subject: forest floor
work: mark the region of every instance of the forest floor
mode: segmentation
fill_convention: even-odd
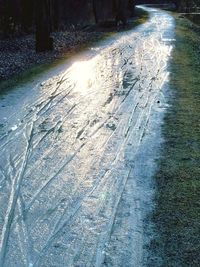
[[[9,78],[26,70],[34,66],[43,64],[51,62],[57,59],[65,57],[69,55],[69,54],[78,50],[82,47],[87,44],[98,40],[103,37],[103,32],[98,32],[94,31],[90,32],[84,31],[79,31],[71,32],[67,31],[65,32],[57,32],[53,33],[54,45],[54,49],[55,50],[41,53],[35,53],[35,38],[33,34],[27,35],[20,37],[5,39],[0,41],[0,80],[4,80]]]
[[[0,40],[0,81],[6,80],[14,76],[18,76],[18,74],[24,73],[28,70],[33,72],[38,71],[33,67],[43,66],[52,62],[59,59],[65,59],[84,49],[92,44],[117,32],[117,28],[111,25],[103,26],[90,25],[82,29],[72,31],[68,31],[54,32],[52,36],[54,40],[54,50],[52,51],[41,53],[35,53],[35,36],[32,34],[26,35],[19,37],[3,39]],[[144,22],[148,17],[148,13],[140,9],[136,9],[136,15],[134,19],[130,20],[128,25],[125,30],[130,29]],[[41,70],[39,68],[39,73]],[[123,30],[122,28],[119,30]],[[17,78],[21,79],[21,77]]]
[[[150,252],[151,258],[151,266],[175,267],[179,266],[184,267],[198,267],[200,262],[200,236],[199,232],[200,226],[200,130],[200,77],[199,73],[200,67],[200,28],[186,19],[176,16],[176,25],[175,36],[176,42],[172,57],[170,71],[171,72],[169,85],[171,89],[171,94],[169,100],[170,106],[166,114],[162,129],[162,133],[165,140],[161,152],[162,156],[159,161],[159,167],[155,176],[155,180],[157,185],[156,209],[153,216],[153,220],[156,226],[155,231],[157,236],[151,243],[151,251],[155,254],[154,258]]]

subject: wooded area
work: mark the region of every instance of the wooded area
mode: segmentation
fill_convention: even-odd
[[[83,26],[94,22],[99,23],[106,21],[114,21],[117,23],[121,21],[124,25],[129,17],[134,15],[134,7],[136,4],[151,3],[165,3],[171,1],[148,0],[150,1],[138,0],[66,0],[29,0],[31,1],[23,0],[0,0],[0,32],[2,36],[9,37],[16,33],[20,34],[25,33],[36,32],[36,47],[37,51],[51,50],[53,47],[53,41],[49,34],[53,31],[65,29],[67,27],[71,27],[75,28],[81,25]],[[172,1],[176,6],[177,10],[181,12],[187,12],[194,11],[199,7],[200,0],[174,0]]]
[[[0,0],[0,208],[0,267],[162,267],[200,267],[200,166],[200,74],[200,0]]]
[[[94,0],[70,0],[66,1],[62,0],[42,0],[38,1],[14,0],[0,0],[0,30],[5,37],[12,36],[15,32],[20,33],[24,32],[27,33],[36,31],[36,50],[41,51],[52,49],[53,45],[53,41],[50,37],[50,32],[60,29],[64,29],[67,27],[76,27],[82,25],[89,24],[94,22],[98,23],[103,21],[112,20],[120,20],[125,24],[127,19],[132,13],[133,8],[135,4],[133,0],[114,0],[110,1],[104,0],[100,1]]]
[[[135,4],[133,0],[109,0],[111,1],[103,0],[99,1],[95,0],[70,0],[66,1],[62,0],[43,0],[39,1],[13,0],[0,0],[0,29],[7,35],[12,33],[15,31],[32,31],[35,26],[35,22],[37,21],[37,17],[40,15],[47,17],[46,23],[50,24],[51,30],[55,30],[59,28],[63,28],[72,24],[75,26],[84,23],[88,23],[95,20],[97,22],[112,19],[120,15],[128,16],[129,11],[131,10],[131,6]]]

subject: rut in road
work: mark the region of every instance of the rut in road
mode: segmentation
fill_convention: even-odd
[[[44,266],[143,266],[143,219],[145,214],[143,206],[145,201],[152,205],[152,188],[147,188],[153,167],[152,161],[159,142],[159,129],[166,106],[163,105],[165,96],[164,89],[168,75],[168,64],[172,47],[174,22],[170,15],[162,11],[146,8],[150,14],[149,20],[143,25],[133,30],[121,33],[112,41],[94,48],[95,54],[88,59],[76,62],[58,75],[54,75],[36,87],[12,91],[0,99],[0,111],[2,115],[2,126],[0,133],[0,252],[0,266]],[[146,168],[140,162],[147,159],[147,181],[137,181]],[[146,146],[150,148],[148,153],[145,152]],[[12,104],[14,98],[18,99]]]

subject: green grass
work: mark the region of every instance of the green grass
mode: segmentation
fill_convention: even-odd
[[[200,43],[199,28],[192,26],[189,21],[181,19],[177,19],[176,36],[177,42],[173,53],[173,57],[171,67],[171,74],[170,85],[171,91],[170,102],[171,106],[165,118],[165,122],[163,126],[163,136],[165,141],[162,148],[162,156],[159,164],[159,168],[155,176],[157,188],[156,203],[156,209],[153,215],[153,221],[155,225],[156,236],[149,246],[153,256],[149,262],[149,266],[176,267],[200,267]]]

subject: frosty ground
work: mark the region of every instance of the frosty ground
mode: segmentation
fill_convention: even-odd
[[[152,177],[154,173],[161,143],[161,127],[165,112],[168,107],[166,100],[168,95],[168,67],[174,40],[174,18],[166,12],[151,8],[146,8],[151,16],[145,24],[130,31],[120,33],[94,46],[77,57],[41,74],[30,82],[19,85],[14,89],[0,95],[0,188],[0,204],[1,208],[0,219],[0,247],[1,251],[0,266],[85,266],[145,266],[147,257],[145,246],[151,240],[151,233],[146,233],[146,224],[145,219],[153,207],[153,199],[155,187]]]

